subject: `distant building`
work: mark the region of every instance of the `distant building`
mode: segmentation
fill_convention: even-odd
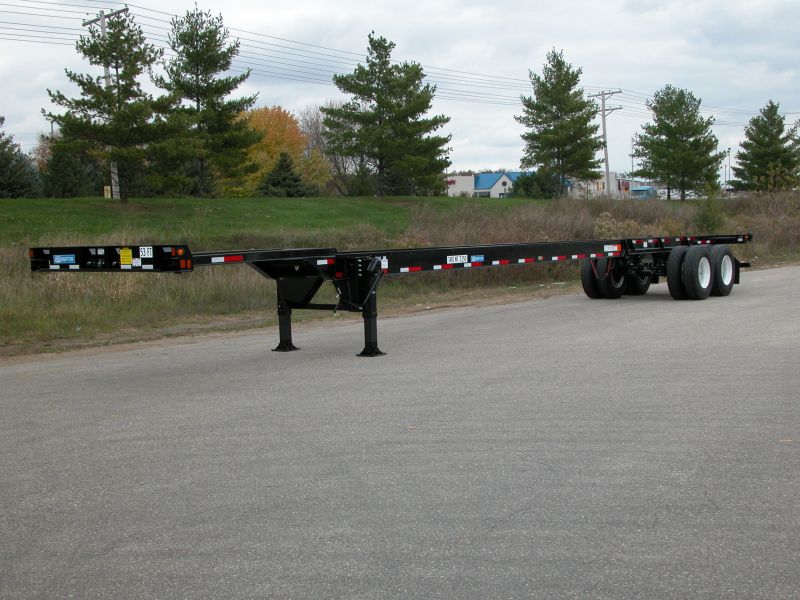
[[[445,177],[449,196],[505,198],[510,194],[516,181],[522,173],[518,172],[491,172],[472,175],[449,175]]]
[[[475,175],[447,175],[445,179],[448,195],[452,197],[457,197],[461,196],[466,197],[472,197],[473,193],[475,190]]]
[[[482,197],[501,198],[508,197],[522,172],[488,172],[470,175],[447,175],[445,179],[449,197]],[[576,198],[591,198],[607,196],[613,198],[651,198],[650,192],[645,193],[643,188],[650,188],[652,181],[638,178],[633,178],[614,172],[609,172],[611,186],[609,192],[605,188],[605,176],[591,180],[578,181],[570,179],[566,180],[567,195]]]
[[[649,188],[652,181],[639,178],[634,178],[614,172],[609,172],[610,186],[610,190],[605,190],[605,178],[603,174],[597,179],[582,181],[571,181],[568,188],[568,195],[571,197],[582,198],[606,197],[615,198],[631,198],[635,197],[642,198],[651,196],[643,196],[641,188]],[[633,194],[632,191],[639,189],[638,194]]]
[[[654,199],[658,198],[658,189],[654,186],[637,186],[631,188],[630,197],[636,199]]]

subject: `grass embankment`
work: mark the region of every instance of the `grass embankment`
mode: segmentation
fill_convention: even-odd
[[[0,200],[0,355],[141,339],[198,330],[219,330],[257,326],[275,323],[275,285],[245,266],[199,269],[190,275],[69,274],[31,275],[26,254],[28,246],[152,243],[187,243],[196,251],[242,248],[330,247],[346,250],[631,236],[753,231],[756,243],[735,250],[742,259],[767,261],[796,260],[800,254],[800,197],[786,195],[722,201],[713,205],[701,202],[551,201],[427,198],[252,199],[234,200],[156,199],[136,200],[125,206],[100,199],[58,200]],[[387,279],[381,283],[380,310],[385,314],[399,309],[468,302],[483,302],[498,295],[526,297],[538,290],[576,281],[577,269],[575,263],[532,267],[513,267]],[[330,315],[298,310],[296,320]],[[321,302],[333,302],[332,286],[323,287]]]

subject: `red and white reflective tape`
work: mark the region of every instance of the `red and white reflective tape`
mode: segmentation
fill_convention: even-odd
[[[227,263],[244,262],[244,255],[228,255],[226,256],[211,257],[211,262],[216,264],[223,263]]]
[[[335,259],[330,258],[328,259],[318,259],[316,262],[317,266],[324,266],[331,265],[335,264]]]
[[[568,255],[562,255],[546,257],[542,256],[516,259],[507,259],[493,260],[489,262],[482,261],[480,262],[475,261],[471,262],[448,264],[436,264],[432,266],[433,271],[450,270],[456,268],[467,268],[480,267],[489,265],[494,266],[500,266],[512,264],[528,264],[538,262],[558,262],[572,260],[581,260],[591,258],[620,257],[622,255],[621,251],[621,245],[606,245],[606,252],[591,253],[589,254],[584,253]],[[403,273],[417,272],[424,270],[422,266],[412,266],[410,267],[401,267],[398,272]],[[388,269],[383,271],[388,274]]]

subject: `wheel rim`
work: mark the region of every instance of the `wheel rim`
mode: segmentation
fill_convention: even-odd
[[[726,255],[722,259],[720,267],[720,272],[722,283],[726,286],[730,285],[733,279],[733,263],[730,256]]]
[[[697,274],[700,287],[704,289],[709,287],[711,280],[711,269],[710,262],[707,257],[702,257],[698,263]]]
[[[615,276],[612,272],[609,276],[610,276],[610,280],[613,287],[617,289],[622,288],[625,282],[625,278],[624,275]]]

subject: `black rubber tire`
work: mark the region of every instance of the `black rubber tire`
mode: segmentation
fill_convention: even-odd
[[[605,298],[610,299],[618,299],[625,293],[626,285],[626,278],[624,273],[614,272],[614,259],[599,258],[596,265],[597,273],[596,283],[598,292]]]
[[[733,288],[736,274],[736,261],[730,249],[726,244],[711,246],[710,257],[713,272],[711,296],[728,296],[731,292]]]
[[[667,274],[667,282],[670,295],[677,300],[683,300],[688,297],[683,283],[682,273],[684,260],[688,249],[686,246],[676,246],[670,252],[668,257],[666,270]]]
[[[689,299],[696,300],[702,300],[708,298],[711,292],[713,280],[713,269],[710,257],[710,248],[707,246],[691,246],[687,252],[683,263],[682,276],[685,291]]]
[[[597,278],[595,274],[596,263],[596,259],[587,259],[582,261],[581,268],[581,281],[584,292],[590,299],[599,299],[604,297],[597,288]]]
[[[648,274],[637,274],[633,276],[626,276],[626,283],[625,294],[630,295],[643,295],[648,291],[651,284],[651,276]]]

